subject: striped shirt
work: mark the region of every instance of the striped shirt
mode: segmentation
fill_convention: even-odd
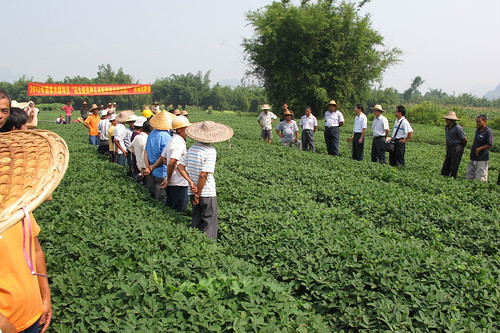
[[[108,130],[111,125],[111,121],[110,123],[109,119],[101,119],[99,123],[98,122],[98,127],[99,139],[102,140],[108,140]]]
[[[190,179],[196,184],[197,183],[201,172],[207,172],[208,174],[206,182],[199,197],[216,197],[216,188],[214,176],[216,157],[216,149],[210,144],[206,143],[196,142],[181,159],[178,163],[185,166]],[[193,195],[190,187],[188,187],[188,195]]]

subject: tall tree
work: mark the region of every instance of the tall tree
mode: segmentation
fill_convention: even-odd
[[[421,94],[418,90],[420,87],[425,81],[419,76],[415,77],[410,86],[403,94],[403,99],[407,102],[413,102],[415,101],[415,97],[419,97],[422,95]]]
[[[397,62],[397,57],[401,52],[397,49],[384,49],[383,38],[380,34],[372,29],[369,16],[360,16],[358,8],[367,1],[356,4],[343,2],[337,5],[334,1],[318,0],[315,4],[303,0],[299,6],[292,5],[289,1],[275,2],[261,9],[247,13],[247,20],[254,29],[254,37],[243,41],[247,59],[253,69],[247,74],[255,75],[261,80],[272,103],[277,105],[287,100],[295,110],[302,110],[305,105],[311,105],[315,114],[320,114],[329,99],[334,99],[349,107],[363,99],[369,92],[370,84],[380,79],[383,72],[388,66]]]

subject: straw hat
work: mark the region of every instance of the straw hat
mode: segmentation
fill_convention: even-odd
[[[90,111],[92,111],[96,109],[100,109],[99,108],[96,104],[92,104]]]
[[[283,116],[289,115],[294,116],[293,112],[289,111],[290,110],[286,110],[283,112]]]
[[[178,109],[174,109],[173,114],[176,116],[180,116],[181,115],[181,111]]]
[[[461,119],[457,118],[456,113],[454,111],[450,111],[443,117],[441,118],[446,119],[458,121]]]
[[[189,126],[191,125],[187,117],[180,115],[182,116],[177,116],[176,118],[172,119],[172,129],[177,129]]]
[[[84,100],[82,104],[84,105],[87,105],[87,102],[85,101]]]
[[[172,121],[176,116],[166,111],[162,111],[150,119],[150,124],[154,129],[159,130],[168,130],[172,129]]]
[[[188,116],[189,114],[186,110],[182,110],[181,115],[184,116]]]
[[[377,110],[382,112],[386,112],[385,111],[380,104],[378,104],[374,106],[373,109],[373,110]]]
[[[126,111],[122,111],[117,115],[116,120],[116,121],[120,123],[124,123],[128,121],[129,116],[134,115],[134,111],[130,110],[124,110]]]
[[[335,100],[331,100],[331,101],[326,104],[329,105],[335,105],[336,107],[337,104]]]
[[[47,199],[60,182],[68,166],[69,154],[67,146],[64,140],[53,132],[42,130],[32,130],[28,131],[17,131],[0,133],[0,234],[10,227],[14,225],[24,217],[23,206],[30,213]]]
[[[262,110],[269,110],[272,108],[267,104],[263,104],[261,107]]]
[[[226,125],[218,123],[211,121],[206,121],[202,122],[198,122],[193,124],[186,129],[186,134],[191,138],[196,141],[204,143],[210,143],[221,142],[230,139],[234,133],[233,129]]]

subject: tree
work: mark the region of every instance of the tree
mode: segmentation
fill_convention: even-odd
[[[421,85],[425,82],[420,76],[416,76],[418,77],[415,77],[410,86],[403,94],[403,99],[407,102],[415,102],[416,98],[421,96],[421,94],[418,90]]]
[[[369,16],[360,16],[358,9],[365,1],[356,6],[352,3],[342,3],[337,5],[332,1],[319,0],[315,4],[303,0],[299,6],[294,6],[288,1],[274,2],[263,9],[247,13],[247,20],[254,29],[254,37],[243,41],[246,56],[252,70],[246,74],[256,76],[263,84],[272,103],[276,106],[287,100],[293,110],[303,110],[305,105],[312,105],[314,113],[319,114],[324,108],[324,104],[330,99],[335,99],[345,106],[350,107],[364,98],[369,92],[371,83],[380,80],[382,74],[387,67],[397,62],[398,49],[383,49],[383,37],[371,28]]]

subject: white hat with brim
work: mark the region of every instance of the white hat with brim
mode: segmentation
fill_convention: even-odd
[[[109,112],[105,109],[100,111],[100,116],[106,116],[108,113]]]
[[[130,114],[126,121],[127,123],[132,122],[138,121],[136,120],[138,119],[137,115],[133,114],[131,116]]]
[[[127,121],[131,115],[135,115],[134,111],[130,110],[124,110],[119,113],[116,118],[116,121],[120,123],[124,123],[127,122]]]
[[[204,143],[213,143],[225,141],[229,139],[233,136],[234,132],[232,128],[228,126],[223,124],[210,121],[204,121],[195,123],[186,128],[186,132],[187,136],[196,141]]]
[[[176,116],[166,111],[162,111],[150,119],[150,124],[154,129],[159,130],[168,130],[172,129],[172,121]]]
[[[114,113],[110,115],[110,120],[112,121],[116,119],[116,113],[115,115]]]
[[[453,111],[448,111],[446,115],[441,118],[446,119],[457,121],[461,120],[458,117],[457,119],[456,113]]]
[[[143,127],[144,122],[148,121],[147,120],[147,118],[143,116],[139,116],[138,118],[137,116],[137,120],[133,123],[134,127]]]
[[[386,112],[385,111],[380,104],[378,104],[374,106],[373,109],[373,110],[377,110],[382,112]]]
[[[337,104],[335,100],[331,100],[331,101],[326,104],[329,105],[335,105],[336,107]]]
[[[272,108],[267,104],[263,104],[261,107],[262,110],[269,110]]]

